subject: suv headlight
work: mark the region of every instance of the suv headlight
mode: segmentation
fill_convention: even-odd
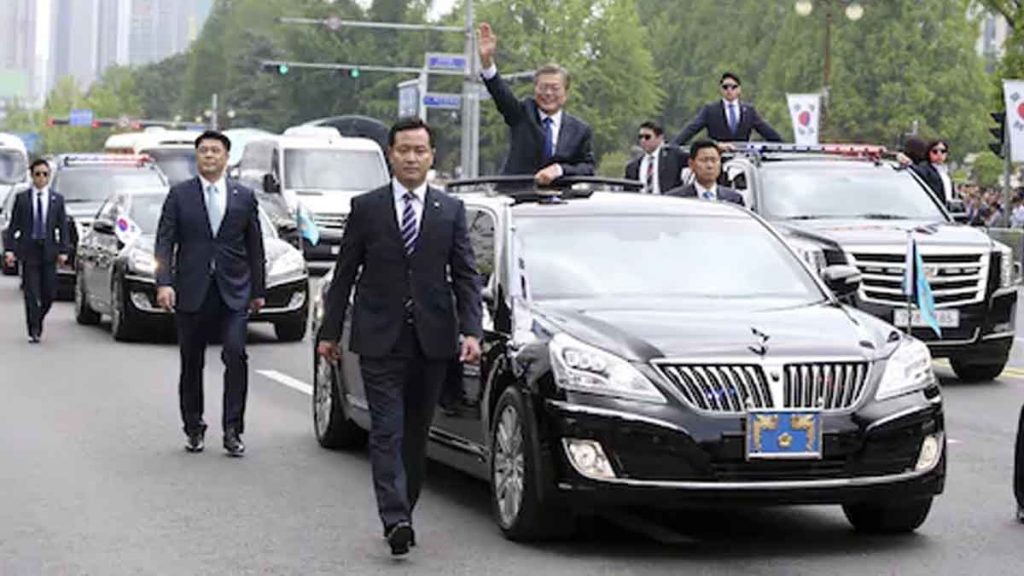
[[[1014,268],[1013,253],[1010,248],[1002,244],[997,243],[995,247],[999,253],[1000,271],[1000,288],[1007,288],[1013,285],[1014,281]]]
[[[876,400],[883,400],[917,391],[926,388],[936,381],[930,353],[926,345],[919,340],[911,338],[905,338],[886,362],[886,367],[876,393]]]
[[[280,257],[273,261],[268,272],[268,276],[278,277],[295,274],[299,274],[303,272],[305,267],[305,262],[301,253],[296,250],[289,250]]]
[[[153,253],[133,247],[128,254],[128,262],[129,268],[132,272],[145,275],[155,275],[157,267],[157,263]]]
[[[624,359],[583,343],[561,332],[553,337],[549,346],[550,356],[556,384],[563,389],[656,403],[666,403],[666,399],[650,380]]]
[[[788,238],[787,243],[796,251],[798,255],[816,274],[820,274],[821,270],[826,266],[826,260],[824,251],[819,245],[812,243]]]

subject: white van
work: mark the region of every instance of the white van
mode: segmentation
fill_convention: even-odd
[[[297,136],[293,129],[292,134],[250,142],[246,146],[238,168],[239,178],[247,185],[269,196],[281,195],[293,219],[300,203],[309,211],[319,230],[319,241],[316,247],[302,241],[304,253],[311,269],[323,271],[330,268],[338,252],[352,197],[387,184],[390,178],[385,158],[379,146],[371,139],[342,137],[335,129],[333,135],[320,131]]]
[[[4,191],[12,185],[28,181],[28,153],[23,141],[15,135],[7,133],[0,133],[0,190]]]
[[[145,154],[151,157],[167,177],[171,185],[190,179],[197,174],[194,142],[201,132],[188,130],[170,130],[159,127],[151,127],[141,132],[114,134],[108,138],[104,148],[107,153]]]

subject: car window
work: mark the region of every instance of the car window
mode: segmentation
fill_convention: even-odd
[[[291,190],[329,190],[362,191],[374,189],[388,182],[388,175],[378,151],[368,151],[329,149],[288,149],[284,153],[285,164],[284,187]]]
[[[758,221],[745,217],[740,218],[618,215],[601,216],[520,218],[516,225],[516,237],[531,296],[536,300],[608,298],[769,298],[790,299],[803,303],[821,300],[824,296],[810,275],[783,243]]]
[[[867,216],[942,221],[947,219],[931,196],[913,177],[909,171],[865,163],[836,162],[831,165],[812,165],[802,162],[764,164],[762,172],[761,213],[771,219],[814,218],[862,218]]]
[[[171,185],[191,179],[197,175],[196,156],[194,149],[151,149],[143,152],[150,156],[165,175]]]
[[[0,150],[0,183],[5,184],[10,184],[26,180],[27,170],[28,170],[25,156],[20,152],[12,150]]]
[[[112,193],[151,188],[164,188],[168,184],[157,170],[150,168],[139,168],[127,166],[106,166],[104,167],[74,168],[58,170],[53,187],[60,192],[68,203],[81,202],[96,202],[104,200]]]
[[[143,195],[136,195],[132,198],[129,215],[143,234],[152,235],[156,233],[162,209],[166,196],[161,194],[147,194]]]

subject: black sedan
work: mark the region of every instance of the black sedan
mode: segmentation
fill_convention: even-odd
[[[116,193],[105,201],[79,245],[75,294],[75,315],[79,324],[97,324],[102,313],[110,315],[112,336],[118,340],[132,340],[144,336],[153,325],[170,328],[172,317],[156,305],[154,243],[159,217],[167,190],[153,190]],[[305,336],[308,322],[308,272],[300,251],[277,238],[275,229],[261,209],[261,221],[267,265],[267,287],[266,306],[259,312],[250,316],[250,322],[272,322],[278,339],[284,341],[299,341]]]
[[[873,316],[842,304],[838,299],[858,290],[859,271],[843,264],[824,268],[820,279],[780,237],[755,214],[728,205],[673,198],[604,192],[610,184],[585,183],[599,191],[572,189],[508,195],[474,191],[489,184],[479,181],[451,185],[465,201],[472,240],[485,281],[485,339],[481,364],[462,367],[462,385],[448,390],[445,409],[438,411],[431,432],[431,456],[490,481],[496,523],[509,539],[530,539],[563,535],[573,527],[574,510],[616,505],[777,504],[840,504],[856,529],[877,532],[912,532],[926,520],[934,496],[943,491],[946,463],[942,398],[926,345]],[[346,351],[340,366],[315,356],[314,427],[319,442],[330,449],[361,446],[370,420],[357,357]],[[328,277],[314,303],[314,325],[320,321]]]

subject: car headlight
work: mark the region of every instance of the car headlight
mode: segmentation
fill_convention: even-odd
[[[788,239],[787,241],[790,245],[797,253],[800,258],[817,274],[827,265],[824,250],[816,244]]]
[[[153,253],[136,248],[132,248],[128,254],[128,261],[129,269],[135,273],[147,275],[155,275],[157,264]]]
[[[1014,282],[1014,263],[1012,250],[1008,247],[1002,244],[995,244],[1000,256],[999,260],[1000,264],[1000,287],[1005,288],[1012,286]]]
[[[305,262],[301,253],[296,250],[289,250],[281,256],[273,261],[268,272],[269,276],[279,277],[288,275],[299,274],[303,272],[305,268]]]
[[[937,380],[933,370],[931,355],[926,345],[919,340],[911,338],[905,338],[886,362],[886,366],[876,394],[876,400],[883,400],[921,390],[933,384]]]
[[[549,346],[550,356],[556,384],[564,389],[655,403],[666,403],[666,399],[651,381],[625,360],[560,333],[553,337]]]

